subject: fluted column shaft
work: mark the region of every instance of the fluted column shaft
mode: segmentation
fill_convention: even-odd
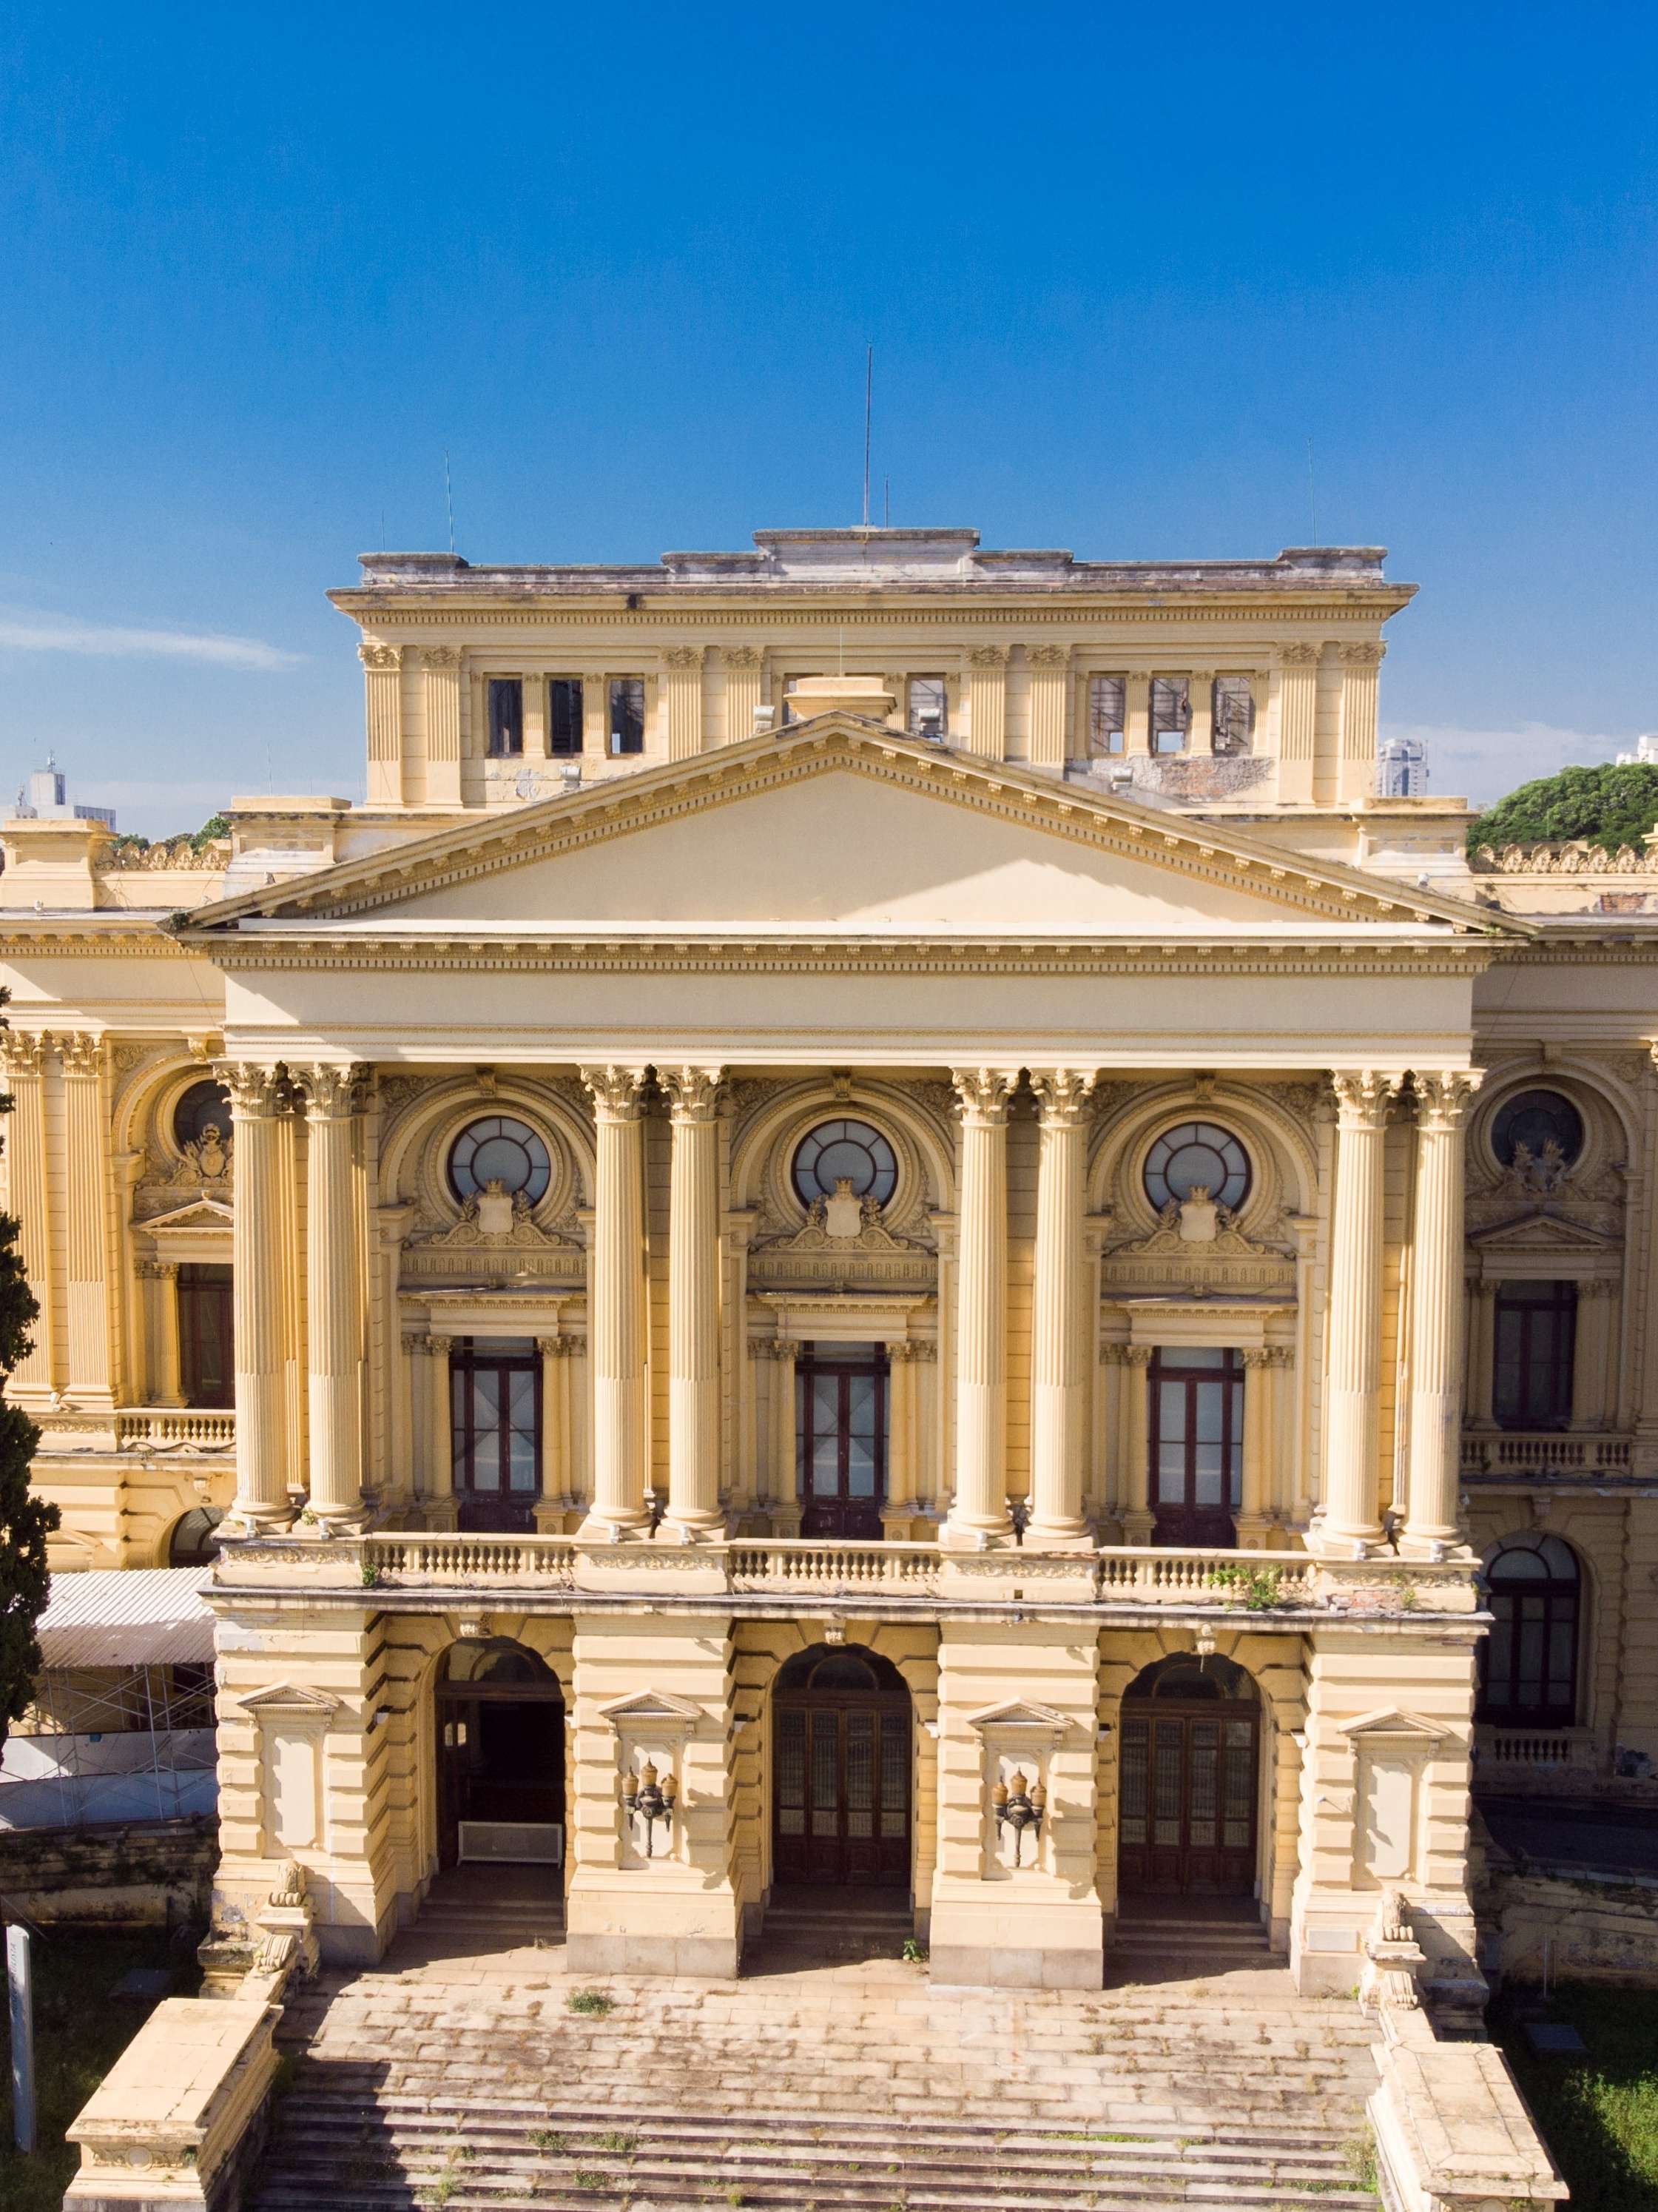
[[[1031,1357],[1032,1514],[1026,1533],[1027,1545],[1085,1539],[1088,1531],[1082,1510],[1084,1393],[1088,1377],[1083,1327],[1083,1230],[1086,1102],[1095,1078],[1091,1072],[1058,1070],[1029,1074],[1041,1111]]]
[[[1413,1236],[1410,1364],[1412,1385],[1406,1543],[1424,1549],[1455,1542],[1460,1473],[1465,1242],[1465,1120],[1480,1075],[1465,1071],[1418,1073],[1413,1076],[1417,1101],[1417,1168]]]
[[[647,1522],[644,1499],[647,1450],[646,1353],[641,1095],[646,1072],[642,1066],[583,1067],[582,1078],[595,1102],[596,1160],[589,1350],[592,1373],[594,1496],[585,1528],[595,1535],[636,1531]]]
[[[233,1241],[237,1483],[236,1515],[256,1526],[285,1524],[289,1519],[284,1272],[288,1256],[282,1239],[281,1125],[288,1110],[285,1072],[281,1066],[236,1064],[222,1071],[232,1101],[234,1216]]]
[[[1368,1070],[1333,1078],[1339,1108],[1331,1260],[1328,1446],[1323,1535],[1345,1547],[1379,1541],[1382,1534],[1379,1516],[1379,1430],[1382,1305],[1382,1224],[1385,1128],[1401,1078]]]
[[[1152,1355],[1151,1346],[1132,1344],[1124,1347],[1122,1518],[1124,1541],[1131,1546],[1149,1543],[1154,1519],[1150,1500],[1149,1369]]]
[[[48,1040],[44,1035],[0,1029],[0,1049],[14,1105],[6,1130],[3,1155],[7,1208],[20,1222],[19,1245],[29,1285],[40,1309],[27,1334],[34,1347],[9,1378],[15,1386],[48,1391],[55,1382],[54,1335],[45,1092]]]
[[[724,1527],[720,1501],[720,1254],[717,1109],[721,1070],[686,1066],[658,1071],[671,1103],[671,1146],[670,1191],[669,1314],[669,1522],[693,1537]]]
[[[176,1407],[185,1403],[182,1390],[179,1293],[179,1262],[149,1262],[147,1273],[154,1285],[150,1308],[152,1334],[151,1377],[151,1403],[161,1407]]]
[[[1009,1097],[1017,1078],[1013,1072],[981,1068],[953,1073],[963,1121],[962,1177],[957,1253],[957,1468],[956,1495],[944,1534],[944,1541],[972,1546],[1005,1539],[1012,1532],[1006,1502],[1006,1291],[1007,1260],[1006,1122]]]
[[[361,1512],[361,1419],[362,1298],[354,1185],[354,1160],[359,1070],[319,1063],[303,1072],[308,1132],[307,1237],[307,1346],[310,1504],[319,1519],[353,1519]]]
[[[110,1143],[105,1107],[106,1048],[101,1036],[84,1032],[58,1038],[64,1074],[68,1391],[72,1398],[112,1401],[112,1364],[111,1357],[107,1197],[105,1177]]]

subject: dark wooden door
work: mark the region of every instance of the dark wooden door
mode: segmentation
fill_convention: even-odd
[[[234,1405],[234,1270],[228,1265],[183,1262],[178,1270],[177,1293],[181,1389],[185,1401],[190,1407],[228,1408]]]
[[[502,1350],[463,1338],[450,1353],[453,1479],[459,1528],[467,1531],[531,1533],[535,1529],[534,1508],[540,1495],[543,1410],[541,1362],[531,1344]]]
[[[909,1877],[912,1711],[908,1698],[877,1697],[780,1704],[776,1709],[774,1789],[774,1878],[778,1881],[865,1886],[907,1886]]]
[[[1241,1504],[1244,1374],[1241,1353],[1233,1349],[1188,1349],[1160,1347],[1154,1355],[1149,1379],[1150,1457],[1155,1516],[1154,1543],[1230,1547],[1236,1541],[1234,1516]]]
[[[884,1500],[887,1443],[887,1360],[880,1347],[806,1346],[796,1364],[797,1447],[803,1536],[879,1541],[884,1534],[880,1516]]]
[[[1156,1702],[1137,1711],[1126,1704],[1122,1720],[1120,1784],[1120,1887],[1124,1893],[1247,1895],[1253,1893],[1256,1855],[1258,1715],[1254,1710],[1213,1704],[1187,1708]]]
[[[461,1820],[562,1825],[565,1816],[565,1707],[556,1690],[442,1684],[435,1693],[440,1778],[440,1864],[455,1864]]]

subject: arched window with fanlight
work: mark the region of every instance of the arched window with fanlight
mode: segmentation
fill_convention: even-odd
[[[1493,1626],[1480,1651],[1479,1720],[1503,1726],[1571,1726],[1576,1722],[1582,1606],[1582,1573],[1570,1546],[1557,1536],[1529,1534],[1506,1539],[1489,1561],[1485,1571]]]

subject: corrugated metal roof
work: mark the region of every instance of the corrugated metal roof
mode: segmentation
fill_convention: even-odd
[[[214,1621],[199,1593],[211,1581],[211,1566],[173,1569],[91,1571],[52,1577],[48,1605],[36,1626],[46,1668],[52,1669],[210,1663],[214,1657]]]

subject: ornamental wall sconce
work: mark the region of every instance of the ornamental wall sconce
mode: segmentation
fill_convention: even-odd
[[[632,1786],[624,1786],[623,1802],[630,1820],[641,1820],[645,1825],[645,1857],[653,1859],[655,1826],[661,1822],[671,1838],[677,1797],[677,1783],[671,1772],[659,1778],[655,1765],[647,1759],[635,1778],[628,1778]]]
[[[1040,1780],[1029,1784],[1022,1770],[1016,1770],[1009,1782],[996,1781],[992,1792],[992,1808],[999,1833],[1005,1827],[1013,1831],[1015,1869],[1021,1864],[1023,1835],[1028,1829],[1033,1835],[1033,1844],[1039,1839],[1046,1808],[1046,1791]]]

